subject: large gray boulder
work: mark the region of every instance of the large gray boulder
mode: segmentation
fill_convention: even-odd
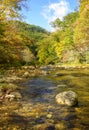
[[[78,102],[78,97],[76,93],[72,91],[65,91],[63,92],[62,92],[56,95],[56,102],[59,104],[61,104],[69,106],[73,106],[77,104]]]

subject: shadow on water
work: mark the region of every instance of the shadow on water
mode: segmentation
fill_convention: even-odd
[[[43,102],[48,103],[46,102],[51,102],[52,99],[54,99],[54,95],[53,95],[56,88],[56,83],[50,80],[45,79],[40,77],[36,77],[38,78],[35,78],[31,80],[24,84],[24,85],[28,86],[27,89],[26,95],[22,90],[22,93],[23,97],[27,96],[27,92],[28,94],[28,95],[30,102],[32,99],[32,102]]]

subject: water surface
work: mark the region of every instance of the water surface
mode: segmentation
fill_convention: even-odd
[[[12,117],[7,120],[7,125],[8,129],[9,127],[13,129],[13,126],[17,128],[15,129],[28,130],[88,130],[89,128],[89,70],[87,69],[67,70],[62,70],[58,69],[54,70],[47,70],[49,69],[43,71],[48,71],[50,72],[46,75],[42,75],[42,74],[35,77],[31,78],[27,81],[23,83],[21,83],[22,86],[21,93],[23,97],[23,100],[21,101],[21,105],[19,108],[19,109],[14,110],[10,117]],[[72,107],[62,106],[57,104],[55,100],[55,96],[59,93],[67,90],[71,90],[75,91],[78,95],[78,102],[79,100],[78,106]]]

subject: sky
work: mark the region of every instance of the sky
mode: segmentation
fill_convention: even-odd
[[[71,12],[73,12],[76,8],[77,10],[77,8],[79,4],[78,5],[78,0],[28,0],[27,5],[28,9],[27,10],[23,10],[22,12],[24,16],[24,21],[30,24],[33,24],[41,27],[44,28],[49,31],[52,31],[52,26],[51,28],[50,22],[54,21],[56,18],[60,18],[62,20],[64,16]]]

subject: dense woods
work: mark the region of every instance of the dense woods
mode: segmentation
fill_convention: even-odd
[[[71,13],[64,17],[62,21],[58,18],[50,24],[55,28],[55,32],[51,32],[51,33],[42,28],[38,26],[28,24],[20,20],[21,16],[20,16],[19,12],[23,6],[25,0],[1,0],[0,3],[0,65],[3,66],[15,66],[27,64],[36,65],[58,64],[89,64],[89,0],[80,0],[80,5],[79,10]]]

